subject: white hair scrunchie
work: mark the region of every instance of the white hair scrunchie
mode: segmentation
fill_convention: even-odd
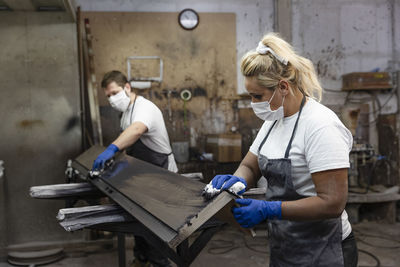
[[[256,52],[262,55],[264,55],[268,53],[269,52],[279,61],[283,64],[286,65],[288,64],[288,60],[283,58],[278,55],[269,47],[265,45],[260,41],[258,44],[257,49],[256,47]]]

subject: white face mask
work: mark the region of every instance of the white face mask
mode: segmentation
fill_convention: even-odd
[[[271,110],[270,103],[275,94],[276,90],[275,90],[270,100],[269,101],[259,102],[253,103],[255,102],[251,102],[251,106],[253,110],[257,117],[258,117],[262,120],[267,121],[273,121],[278,120],[284,117],[284,111],[283,107],[284,99],[283,97],[282,104],[279,108],[275,110]]]
[[[129,96],[127,94],[124,87],[124,90],[123,90],[116,94],[109,97],[108,99],[111,106],[118,111],[122,112],[126,111],[129,106],[131,100]]]

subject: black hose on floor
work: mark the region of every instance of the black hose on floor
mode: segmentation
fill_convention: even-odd
[[[391,249],[396,249],[400,248],[400,245],[390,246],[384,246],[373,244],[364,240],[365,239],[361,239],[361,237],[367,237],[380,239],[389,241],[400,244],[400,241],[388,236],[380,235],[382,236],[367,234],[361,232],[361,231],[353,229],[353,230],[356,234],[356,240],[370,246],[378,248]]]
[[[219,239],[211,240],[210,244],[211,244],[208,250],[208,253],[215,255],[224,254],[234,250],[237,249],[245,247],[250,250],[260,253],[265,254],[269,254],[269,252],[267,248],[267,241],[265,240],[260,241],[256,242],[253,240],[250,242],[247,241],[246,236],[242,233],[238,233],[241,237],[244,243],[240,244],[236,244],[233,240],[227,240]]]
[[[359,254],[360,253],[363,253],[370,256],[371,257],[376,261],[376,265],[373,267],[380,267],[381,264],[379,258],[378,258],[372,253],[364,250],[358,249]],[[357,267],[372,267],[368,265],[369,266],[364,266],[360,265]]]

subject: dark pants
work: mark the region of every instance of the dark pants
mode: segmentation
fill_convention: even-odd
[[[148,261],[149,262],[155,267],[164,267],[171,266],[168,259],[160,253],[160,251],[147,242],[143,237],[139,236],[134,236],[135,240],[134,253],[135,259],[140,261],[140,262],[144,263]]]
[[[353,232],[351,232],[348,237],[344,240],[342,242],[342,249],[344,261],[344,267],[357,267],[358,261],[358,251],[356,241]]]

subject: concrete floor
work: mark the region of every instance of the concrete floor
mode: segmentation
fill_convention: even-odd
[[[196,267],[244,266],[268,266],[269,257],[268,254],[268,243],[264,233],[261,232],[261,237],[252,238],[231,227],[227,226],[215,235],[195,260],[191,266]],[[353,226],[354,231],[356,236],[359,250],[364,250],[376,256],[380,262],[380,266],[385,267],[396,267],[400,266],[400,223],[392,224],[387,224],[372,222],[364,222]],[[78,251],[74,251],[68,252],[66,257],[60,261],[46,266],[56,267],[107,266],[118,266],[118,258],[116,248],[100,248],[96,247]],[[359,266],[363,266],[368,267],[377,266],[377,260],[361,251],[359,253]],[[127,252],[127,262],[131,262],[133,254],[130,248]],[[0,263],[0,267],[12,266],[5,263]]]

